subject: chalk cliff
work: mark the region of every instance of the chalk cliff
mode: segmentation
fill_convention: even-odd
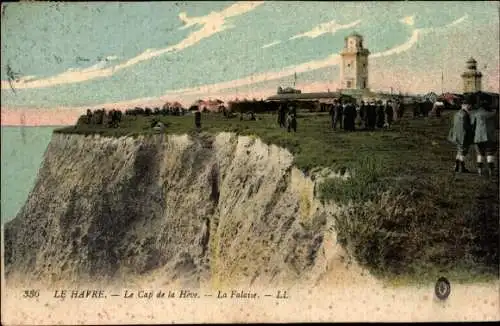
[[[111,279],[155,273],[166,279],[192,285],[208,282],[215,284],[286,284],[298,282],[316,282],[332,264],[341,263],[345,253],[336,243],[332,225],[333,216],[339,208],[333,205],[325,206],[315,198],[315,182],[293,166],[293,156],[285,149],[265,144],[256,138],[225,133],[214,135],[162,135],[114,138],[74,135],[54,134],[48,147],[33,190],[18,216],[5,226],[5,262],[7,279],[37,279],[42,281]]]

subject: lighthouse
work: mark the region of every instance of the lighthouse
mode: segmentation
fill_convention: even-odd
[[[477,70],[477,61],[471,57],[466,63],[466,71],[461,74],[463,82],[463,93],[472,93],[476,92],[481,91],[482,86],[481,85],[482,73]]]
[[[368,57],[370,53],[369,50],[363,47],[363,37],[355,32],[345,37],[344,47],[340,54],[341,56],[341,73],[340,71],[341,79],[341,91],[347,93],[356,93],[368,91]]]

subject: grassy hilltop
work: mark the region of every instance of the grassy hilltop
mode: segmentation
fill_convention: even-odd
[[[330,129],[330,119],[327,113],[298,113],[298,133],[289,133],[277,126],[277,116],[273,114],[260,114],[257,121],[226,119],[221,114],[207,113],[202,115],[202,134],[225,131],[258,136],[266,143],[278,145],[288,149],[294,154],[296,166],[307,173],[318,168],[327,167],[336,171],[351,170],[356,177],[347,180],[329,179],[318,186],[317,193],[321,200],[353,204],[353,209],[337,218],[336,229],[339,240],[360,263],[371,269],[372,273],[395,280],[436,280],[437,275],[444,275],[455,281],[498,277],[499,247],[498,178],[487,179],[476,174],[457,175],[453,172],[455,149],[446,139],[450,125],[452,112],[445,112],[442,117],[414,118],[407,116],[386,130],[348,132]],[[195,135],[193,115],[181,116],[124,116],[118,128],[83,124],[56,130],[55,133],[97,134],[114,137],[156,133],[151,127],[152,120],[156,119],[166,124],[165,133]],[[472,150],[467,166],[475,172],[475,154]]]

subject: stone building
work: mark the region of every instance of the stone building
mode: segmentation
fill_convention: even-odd
[[[369,92],[368,85],[368,57],[370,53],[368,49],[364,48],[363,43],[363,37],[355,32],[345,37],[344,47],[340,54],[341,55],[340,80],[340,91],[347,94],[358,95]]]
[[[477,63],[474,58],[470,58],[466,63],[466,71],[461,74],[463,82],[463,93],[472,93],[481,91],[482,86],[481,85],[482,73],[477,70]]]

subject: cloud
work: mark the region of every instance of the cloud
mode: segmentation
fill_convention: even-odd
[[[166,91],[167,94],[176,94],[180,93],[184,95],[215,92],[230,88],[240,87],[285,77],[292,75],[295,73],[300,73],[323,68],[335,65],[340,62],[340,55],[332,55],[324,59],[311,61],[298,65],[286,67],[279,71],[272,71],[249,76],[238,80],[235,80],[197,87]]]
[[[415,29],[412,34],[410,38],[404,43],[382,52],[375,53],[370,55],[370,58],[375,58],[387,56],[401,53],[407,51],[413,47],[417,42],[419,38],[423,31],[422,29]]]
[[[190,95],[208,93],[219,92],[225,89],[240,87],[278,79],[290,76],[296,73],[302,73],[337,65],[340,63],[340,56],[335,54],[327,57],[327,58],[303,63],[298,65],[286,67],[279,71],[271,71],[245,77],[241,79],[189,88],[174,90],[167,90],[166,94]],[[376,58],[399,54],[407,51],[417,44],[420,36],[437,30],[451,27],[461,23],[465,20],[466,15],[443,27],[435,28],[425,28],[415,29],[409,39],[403,43],[392,48],[384,51],[371,54],[369,58]]]
[[[262,47],[262,48],[266,48],[274,46],[281,43],[281,42],[282,41],[278,40],[267,44],[263,46]]]
[[[44,88],[63,84],[83,82],[97,78],[109,77],[118,71],[169,52],[173,52],[180,51],[196,44],[202,40],[222,31],[234,27],[226,24],[226,19],[246,13],[256,8],[264,2],[254,2],[242,1],[232,5],[219,12],[212,12],[206,16],[194,17],[187,17],[186,13],[179,14],[179,18],[186,24],[180,28],[186,28],[195,25],[201,25],[201,28],[192,32],[184,39],[175,45],[160,49],[147,49],[142,53],[126,62],[109,67],[98,67],[94,66],[84,69],[70,69],[58,75],[42,79],[31,81],[25,79],[21,79],[13,83],[14,88],[22,89],[29,88]],[[1,88],[6,89],[10,88],[10,81],[1,81]]]
[[[326,33],[334,34],[339,30],[351,28],[357,26],[362,20],[358,20],[348,24],[343,25],[339,24],[334,20],[331,21],[326,23],[323,23],[315,27],[311,30],[304,33],[295,35],[288,39],[291,40],[304,37],[315,38]]]
[[[455,26],[465,21],[468,17],[468,16],[466,13],[465,15],[449,24],[449,25],[446,26],[450,27]]]
[[[415,22],[414,20],[415,16],[411,15],[413,16],[407,16],[403,18],[400,20],[399,21],[404,24],[411,26],[413,26]]]

